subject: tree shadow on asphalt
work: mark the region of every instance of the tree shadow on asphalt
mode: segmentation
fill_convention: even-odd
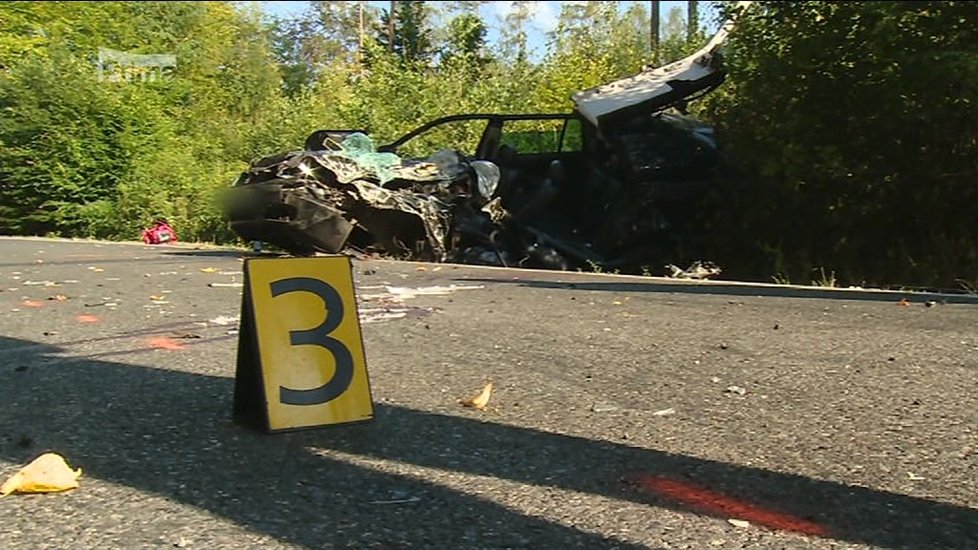
[[[978,304],[978,294],[968,293],[934,293],[911,291],[882,290],[864,291],[836,288],[815,287],[765,286],[749,286],[741,284],[727,284],[720,282],[691,282],[687,283],[635,282],[614,281],[604,282],[576,282],[523,279],[514,280],[495,278],[464,278],[457,281],[469,283],[473,282],[511,284],[532,288],[587,291],[668,293],[675,294],[696,294],[745,297],[772,297],[891,302],[896,303],[904,300],[922,303],[928,301],[961,304]]]
[[[282,541],[312,547],[357,545],[393,547],[638,547],[624,542],[523,514],[490,501],[413,477],[383,472],[343,460],[340,454],[481,476],[591,494],[681,510],[689,508],[622,482],[632,474],[688,482],[823,526],[830,538],[889,548],[978,548],[978,510],[865,488],[644,449],[380,404],[374,422],[268,436],[233,424],[230,419],[233,379],[59,356],[58,347],[0,337],[0,349],[14,350],[0,371],[0,458],[22,464],[46,449],[55,450],[85,469],[86,476],[126,485],[191,505]],[[55,505],[72,506],[69,495]]]

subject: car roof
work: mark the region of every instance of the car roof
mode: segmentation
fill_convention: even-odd
[[[572,98],[580,115],[598,127],[640,114],[655,113],[680,104],[709,91],[722,83],[724,76],[721,51],[734,25],[734,19],[730,18],[725,23],[705,46],[685,58],[660,67],[647,66],[639,74],[575,93]],[[752,2],[741,2],[736,5],[742,9]]]

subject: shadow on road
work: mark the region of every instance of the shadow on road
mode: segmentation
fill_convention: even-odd
[[[881,290],[865,291],[819,287],[763,286],[750,286],[742,284],[727,284],[720,282],[663,283],[654,281],[642,282],[609,281],[605,282],[575,282],[538,280],[521,278],[517,280],[485,278],[464,278],[457,281],[470,283],[474,282],[511,284],[533,288],[570,290],[621,292],[639,292],[685,294],[697,294],[746,297],[775,297],[867,301],[878,301],[895,303],[905,300],[921,303],[928,301],[934,301],[947,303],[978,304],[978,294],[958,293],[932,293],[926,292]]]
[[[436,547],[633,547],[623,542],[520,513],[490,501],[410,476],[383,472],[312,452],[312,448],[343,454],[581,492],[682,510],[682,506],[622,482],[635,473],[692,483],[824,526],[831,538],[889,548],[978,548],[978,510],[869,489],[684,456],[403,408],[379,405],[374,423],[267,436],[230,423],[233,380],[109,362],[54,356],[60,349],[35,342],[0,338],[0,349],[8,349],[0,375],[0,457],[19,464],[47,449],[57,450],[92,477],[127,485],[196,507],[282,541],[313,547],[336,545]],[[69,497],[51,504],[71,507]]]

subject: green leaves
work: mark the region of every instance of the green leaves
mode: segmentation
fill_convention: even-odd
[[[144,223],[163,215],[190,224],[192,209],[219,222],[220,215],[209,196],[214,183],[224,186],[252,155],[240,132],[278,93],[278,74],[266,51],[267,42],[259,19],[223,3],[146,3],[78,2],[66,7],[56,2],[15,4],[0,20],[9,55],[0,74],[0,139],[1,233],[61,235],[134,238]],[[161,82],[113,82],[100,80],[94,61],[98,47],[154,53],[176,53],[178,69],[172,78]],[[197,234],[193,227],[187,227],[190,238]],[[187,203],[182,214],[178,205]]]
[[[484,21],[477,2],[396,4],[394,53],[386,50],[387,25],[369,3],[317,1],[299,18],[269,22],[250,5],[222,2],[6,2],[0,10],[0,232],[132,238],[154,217],[168,217],[184,239],[229,240],[216,197],[252,159],[300,146],[306,135],[319,128],[366,128],[380,144],[441,115],[469,112],[568,112],[571,93],[635,73],[650,61],[647,3],[565,3],[542,60],[533,57],[528,40],[534,3],[518,1],[500,21]],[[834,271],[842,283],[894,282],[953,286],[956,278],[978,278],[978,240],[972,227],[978,215],[978,11],[971,2],[798,2],[757,2],[738,24],[725,56],[727,83],[693,107],[694,114],[714,121],[736,177],[717,191],[702,223],[716,232],[702,253],[721,264],[730,276],[766,280],[776,271],[804,281],[818,265]],[[99,47],[122,51],[174,54],[178,62],[173,76],[163,82],[100,82],[94,63]],[[705,35],[688,39],[681,11],[666,13],[659,54],[663,61],[680,58],[703,44]],[[463,147],[478,133],[463,127],[448,130],[441,145]],[[485,44],[492,23],[501,26],[495,45]]]
[[[744,241],[762,243],[779,234],[792,277],[800,279],[816,265],[831,266],[849,283],[892,282],[954,286],[954,280],[978,269],[959,249],[962,242],[978,244],[972,232],[956,221],[962,216],[975,220],[976,186],[953,185],[948,174],[976,173],[978,161],[973,145],[978,128],[978,109],[963,101],[978,89],[978,25],[964,26],[961,21],[977,22],[978,10],[964,3],[932,2],[763,2],[739,22],[727,54],[728,89],[706,100],[703,113],[717,121],[730,157],[748,181],[742,190],[761,204],[747,204],[730,223],[737,226]]]

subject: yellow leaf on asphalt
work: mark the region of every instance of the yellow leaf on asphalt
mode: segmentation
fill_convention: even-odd
[[[78,478],[82,473],[82,469],[72,470],[68,465],[63,457],[55,453],[45,453],[30,463],[3,483],[0,487],[0,496],[5,496],[12,493],[36,493],[59,492],[79,487]]]
[[[485,386],[480,393],[468,399],[459,400],[459,403],[464,406],[475,408],[480,410],[485,408],[489,401],[493,388],[493,384],[490,380]]]
[[[200,271],[206,273],[214,273],[218,271],[218,269],[216,268],[211,267],[207,267],[205,268],[201,268]]]

